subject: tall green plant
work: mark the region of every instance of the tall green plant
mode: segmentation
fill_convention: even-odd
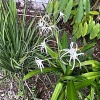
[[[58,49],[54,50],[52,50],[46,43],[47,47],[46,45],[47,52],[49,56],[49,58],[46,57],[44,60],[41,61],[45,62],[45,60],[49,62],[48,65],[48,66],[51,66],[47,68],[44,66],[46,68],[42,68],[42,71],[37,69],[30,72],[26,75],[25,74],[24,80],[25,80],[33,76],[34,75],[50,72],[52,72],[58,75],[59,78],[56,85],[55,89],[51,98],[51,100],[63,100],[67,98],[69,100],[78,100],[79,93],[82,97],[83,95],[81,91],[80,93],[80,89],[82,89],[86,87],[91,86],[95,83],[95,79],[100,77],[100,75],[99,71],[96,71],[96,69],[99,69],[100,64],[98,61],[92,60],[88,60],[89,58],[84,56],[83,55],[84,59],[83,60],[88,59],[86,60],[88,61],[83,61],[81,64],[81,68],[78,68],[78,71],[80,72],[75,73],[76,71],[75,67],[80,67],[80,62],[76,62],[75,66],[73,67],[74,62],[73,63],[69,61],[69,62],[67,61],[69,58],[74,61],[75,54],[76,56],[77,54],[78,53],[71,55],[67,55],[69,51],[69,54],[73,52],[74,48],[73,47],[73,45],[70,45],[73,48],[68,49],[65,48],[68,48],[68,42],[66,38],[66,33],[63,33],[62,39],[61,37],[60,39],[59,35],[55,35],[56,40]],[[84,51],[86,56],[86,51],[87,51],[91,48],[92,48],[94,44],[89,45],[85,46],[82,49],[83,53]],[[93,94],[95,92],[92,92],[89,94]],[[80,58],[80,59],[82,62],[82,58]],[[43,62],[39,63],[41,65],[42,63]],[[79,58],[75,58],[76,60]],[[78,49],[78,48],[76,49],[77,51]],[[81,53],[80,53],[78,54],[83,54]],[[69,64],[72,63],[72,65]],[[87,95],[86,98],[88,98]],[[82,70],[84,69],[85,71]],[[64,52],[65,50],[65,54]],[[60,42],[57,42],[58,41]],[[74,52],[75,53],[75,50]]]
[[[0,2],[0,67],[2,67],[6,69],[11,71],[15,71],[15,72],[23,68],[25,69],[32,66],[32,64],[34,56],[34,51],[32,51],[32,49],[37,42],[39,38],[37,40],[38,34],[37,35],[35,31],[36,30],[34,22],[35,22],[35,16],[27,25],[26,20],[27,22],[25,14],[26,10],[25,8],[24,11],[24,12],[22,17],[20,19],[17,13],[16,4],[16,3],[11,0],[8,1],[3,3],[2,0]]]

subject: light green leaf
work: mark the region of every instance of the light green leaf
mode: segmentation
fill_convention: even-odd
[[[99,15],[99,12],[95,11],[90,11],[89,14],[95,15]]]
[[[40,69],[34,70],[30,72],[24,76],[23,80],[26,80],[35,75],[44,73],[48,72],[57,71],[57,69],[55,68],[44,68],[42,71],[42,73]]]
[[[54,16],[54,20],[56,20],[58,16],[58,15],[57,11],[58,13],[59,2],[57,0],[54,2],[54,12],[53,10]]]
[[[77,79],[73,76],[64,76],[66,77],[61,77],[61,81],[68,80],[75,80]]]
[[[52,1],[50,0],[47,5],[46,10],[47,13],[50,14],[53,12],[53,7],[54,1]]]
[[[83,0],[85,11],[87,15],[90,11],[90,0]]]
[[[83,37],[87,34],[88,26],[87,21],[86,23],[85,21],[84,26],[82,30],[82,37]]]
[[[87,79],[94,79],[98,77],[100,77],[100,71],[96,72],[89,72],[81,75],[81,76],[86,78]]]
[[[94,93],[95,95],[95,89],[92,85],[91,87],[91,91],[90,96],[90,100],[95,100]]]
[[[78,6],[76,19],[76,23],[77,21],[78,23],[82,21],[81,20],[83,16],[83,0],[80,0]]]
[[[97,38],[100,39],[100,30],[97,35]]]
[[[95,21],[93,21],[89,23],[88,29],[88,33],[91,33],[92,29],[95,25]]]
[[[73,0],[69,0],[69,3],[68,1],[67,5],[64,10],[64,15],[65,13],[64,19],[64,23],[65,21],[66,23],[69,18],[71,13],[71,10],[73,6]]]
[[[73,32],[72,33],[73,35],[78,31],[79,25],[80,24],[76,23],[73,25]]]
[[[82,22],[81,24],[80,22],[79,27],[76,34],[75,34],[77,38],[77,39],[81,37],[82,33],[82,28],[83,30]]]
[[[94,39],[97,35],[100,29],[99,30],[100,26],[99,28],[100,24],[99,23],[95,25],[91,31],[90,35],[90,39]]]
[[[60,82],[59,81],[56,85],[55,89],[51,98],[51,100],[58,100],[58,97],[62,89],[63,85],[64,84]]]
[[[94,93],[95,95],[95,89],[92,85],[91,88],[90,94],[83,100],[95,100]],[[98,98],[98,100],[99,100],[99,99]]]
[[[27,54],[24,56],[19,60],[20,64],[22,64],[27,58]]]

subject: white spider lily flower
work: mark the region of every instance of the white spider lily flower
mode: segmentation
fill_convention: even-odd
[[[70,56],[69,63],[70,66],[72,66],[72,71],[74,69],[75,65],[75,60],[77,60],[79,62],[80,66],[81,69],[81,63],[79,59],[78,60],[78,56],[85,54],[83,53],[77,53],[78,47],[78,45],[76,43],[72,42],[71,41],[70,48],[71,49],[64,49],[60,51],[64,51],[65,52],[61,55],[60,60],[64,63],[65,63],[62,59],[65,55]],[[73,60],[73,65],[71,65],[71,61]],[[74,49],[74,45],[75,43],[75,47]],[[70,55],[67,55],[68,54]]]
[[[38,23],[38,27],[40,28],[44,26],[49,26],[50,22],[50,20],[49,15],[45,15],[41,18],[40,19]]]
[[[44,38],[43,42],[41,42],[41,44],[36,46],[31,50],[33,50],[40,47],[41,54],[42,53],[46,52],[47,55],[47,53],[46,42],[47,38]]]
[[[38,23],[38,27],[43,27],[44,26],[44,22],[40,19]]]
[[[46,52],[47,55],[47,53],[46,42],[45,43],[46,39],[45,38],[41,44],[40,43],[41,49],[42,54],[43,53]]]
[[[35,57],[35,61],[38,67],[41,71],[42,73],[42,69],[44,68],[43,62],[42,64],[43,60],[42,60],[37,57]]]
[[[44,35],[47,35],[49,33],[53,33],[53,30],[58,30],[58,27],[55,25],[53,25],[50,19],[49,15],[45,15],[39,20],[37,28],[38,26],[40,34],[41,36],[43,33],[47,33]]]

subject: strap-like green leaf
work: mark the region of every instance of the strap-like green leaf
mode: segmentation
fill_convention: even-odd
[[[84,26],[82,30],[82,37],[83,37],[87,34],[88,26],[87,21],[86,23],[85,21]]]
[[[46,49],[47,47],[47,51],[52,58],[57,59],[58,58],[58,54],[53,51],[52,49],[47,46]]]
[[[74,83],[73,81],[68,81],[67,88],[67,100],[78,100],[78,98],[77,93],[75,88]]]
[[[59,2],[56,0],[54,3],[54,12],[53,10],[54,16],[54,21],[57,19],[58,15],[57,11],[58,13]]]
[[[62,45],[62,49],[64,49],[68,47],[67,34],[68,33],[64,32],[62,38],[62,42],[61,43]]]
[[[84,80],[79,80],[80,82],[75,83],[75,87],[78,91],[79,90],[88,86],[92,83],[93,83],[94,79],[86,79]],[[80,78],[79,77],[79,79],[80,79]]]
[[[26,75],[24,76],[23,80],[29,79],[31,77],[35,75],[48,72],[54,71],[58,70],[55,68],[44,68],[42,73],[40,69],[34,70],[30,72]]]
[[[86,78],[89,79],[93,79],[97,77],[100,77],[100,71],[96,72],[89,72],[81,75],[81,76]]]
[[[83,52],[87,51],[87,50],[92,48],[92,46],[93,48],[96,43],[92,43],[90,44],[84,45],[82,49],[80,50]]]
[[[65,96],[65,90],[62,90],[64,91],[60,91],[62,92],[58,98],[58,100],[64,100]]]
[[[52,100],[58,100],[58,97],[62,89],[63,85],[63,83],[59,82],[58,82],[56,86],[52,96],[51,99]]]

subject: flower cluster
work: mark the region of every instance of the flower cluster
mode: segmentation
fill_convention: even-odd
[[[38,24],[38,28],[39,28],[40,35],[43,35],[43,33],[47,33],[47,35],[50,31],[52,33],[54,28],[54,30],[57,29],[58,29],[56,25],[53,25],[50,19],[49,15],[45,15],[39,20]]]
[[[72,71],[74,69],[75,65],[75,60],[77,60],[79,62],[80,66],[81,69],[81,63],[79,59],[78,60],[78,56],[85,54],[83,53],[77,53],[78,49],[78,45],[76,43],[72,42],[71,41],[70,48],[71,49],[66,49],[60,50],[64,52],[61,56],[60,59],[65,65],[65,62],[61,59],[66,55],[70,57],[69,61],[69,65],[72,66]],[[73,66],[71,63],[72,59],[73,61]],[[75,47],[74,49],[74,45],[75,43]],[[68,54],[70,55],[67,55]]]
[[[39,29],[40,35],[43,35],[43,33],[47,33],[46,36],[49,32],[50,33],[54,32],[52,31],[55,30],[59,31],[58,27],[55,25],[63,18],[64,18],[65,15],[61,12],[60,11],[58,19],[56,20],[55,24],[52,23],[49,15],[47,15],[47,14],[40,18],[39,23],[38,21],[38,26],[37,26]]]
[[[69,65],[73,67],[71,68],[74,69],[76,60],[79,62],[80,67],[81,67],[81,63],[78,57],[81,55],[85,54],[83,53],[77,53],[78,49],[78,45],[76,43],[72,42],[71,41],[70,48],[71,49],[67,49],[67,48],[59,51],[63,53],[62,54],[60,57],[60,61],[65,64],[66,64],[64,60],[63,59],[64,57],[69,56],[70,57],[68,63],[69,61]],[[40,19],[38,23],[38,26],[37,26],[39,29],[40,35],[43,35],[43,33],[48,33],[46,34],[47,36],[50,31],[52,34],[53,30],[54,29],[58,29],[56,25],[62,18],[64,18],[65,15],[61,12],[60,12],[58,17],[54,25],[50,24],[52,23],[49,15],[45,15],[42,17]],[[41,44],[35,47],[36,49],[36,47],[40,47],[40,49],[41,53],[46,53],[47,55],[47,52],[46,41],[48,37],[46,37]],[[35,61],[38,67],[38,69],[39,67],[42,73],[42,70],[44,67],[42,62],[45,60],[42,60],[37,57],[35,57]]]

